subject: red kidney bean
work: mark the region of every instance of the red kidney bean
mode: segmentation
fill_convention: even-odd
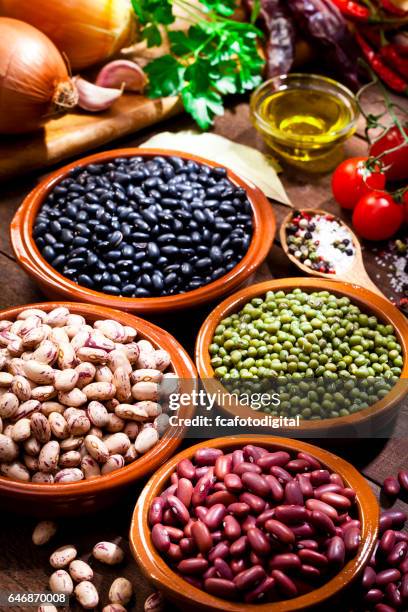
[[[178,484],[179,476],[178,477],[177,473],[173,473],[170,479],[171,483],[176,485]]]
[[[302,473],[310,470],[311,468],[310,463],[302,459],[295,459],[288,462],[285,467],[288,471],[298,473]]]
[[[270,473],[277,478],[280,483],[284,485],[285,485],[293,479],[292,475],[286,470],[279,466],[275,465],[270,468]]]
[[[361,538],[360,533],[360,529],[356,527],[351,528],[346,530],[344,534],[344,543],[346,551],[350,555],[354,555],[357,551],[359,547]]]
[[[169,495],[174,495],[177,489],[177,484],[174,484],[172,485],[163,491],[160,497],[167,503],[167,499]]]
[[[252,515],[248,515],[242,523],[241,526],[242,529],[246,534],[249,529],[256,527],[256,518]]]
[[[276,539],[280,542],[287,544],[293,544],[295,541],[295,536],[292,530],[290,529],[283,523],[274,519],[268,519],[265,524],[265,529]]]
[[[384,533],[386,530],[391,529],[392,525],[392,518],[389,516],[385,515],[382,513],[380,517],[379,526],[379,528],[380,534]]]
[[[299,551],[303,548],[314,550],[318,550],[319,546],[317,541],[315,540],[309,539],[302,539],[304,540],[299,540],[297,543],[297,547]]]
[[[401,487],[406,491],[408,491],[408,470],[402,470],[398,472],[398,480],[400,484]]]
[[[241,462],[233,469],[233,473],[237,474],[237,475],[241,476],[246,472],[254,473],[257,474],[261,474],[262,470],[259,466],[253,463],[247,462]]]
[[[346,487],[342,489],[340,493],[344,496],[348,498],[351,502],[355,502],[356,498],[356,493],[353,489],[349,487]]]
[[[208,552],[212,548],[213,542],[210,532],[207,526],[204,522],[198,521],[191,526],[191,531],[192,537],[196,545],[200,552],[204,554]]]
[[[213,485],[213,491],[226,491],[227,489],[227,488],[223,482],[218,482]]]
[[[316,535],[316,531],[313,526],[308,523],[305,523],[301,525],[293,525],[292,524],[291,529],[296,538],[310,538]]]
[[[315,579],[316,578],[320,578],[321,574],[322,573],[320,569],[314,566],[306,564],[302,564],[300,569],[300,573],[307,578]]]
[[[263,565],[264,561],[264,559],[260,556],[256,554],[252,549],[251,552],[249,554],[249,559],[250,563],[252,566],[257,565]]]
[[[408,542],[408,533],[407,533],[400,531],[395,531],[396,541],[404,541]]]
[[[209,568],[203,575],[203,580],[205,580],[209,578],[218,578],[219,576],[216,569],[214,565],[210,567]]]
[[[256,565],[238,574],[234,578],[234,583],[239,590],[246,590],[256,586],[260,582],[266,578],[266,574],[265,571],[261,565]]]
[[[227,512],[226,507],[222,504],[216,504],[211,506],[206,514],[203,519],[206,525],[212,530],[216,529],[222,522]]]
[[[166,553],[170,559],[175,562],[181,561],[183,558],[183,554],[179,545],[174,543],[171,543],[169,548]]]
[[[183,555],[192,555],[196,552],[196,548],[194,542],[192,538],[183,537],[179,542],[179,545]]]
[[[327,550],[327,558],[330,563],[336,566],[343,566],[344,564],[346,550],[345,548],[345,544],[342,538],[338,536],[334,536],[330,541]]]
[[[362,585],[365,590],[369,590],[376,582],[376,574],[372,567],[367,566],[364,571],[363,573],[362,580]]]
[[[194,510],[196,516],[199,520],[203,521],[209,510],[209,508],[202,506],[196,506]]]
[[[276,584],[276,580],[273,578],[268,576],[254,589],[246,594],[244,598],[246,603],[252,603],[257,602],[264,598],[269,592],[273,590]]]
[[[405,572],[402,578],[400,586],[400,593],[402,598],[406,603],[408,600],[408,573],[406,572]]]
[[[405,558],[407,554],[408,550],[408,542],[402,541],[396,544],[388,555],[386,561],[390,566],[396,566],[400,564]]]
[[[241,527],[239,522],[231,515],[227,515],[224,520],[223,524],[224,528],[224,533],[227,539],[233,541],[238,539],[241,535]]]
[[[187,524],[190,519],[190,515],[188,510],[180,499],[174,495],[169,495],[167,499],[169,506],[171,510],[178,520],[178,521],[184,525]]]
[[[192,537],[191,532],[191,528],[192,526],[196,521],[192,519],[190,519],[190,520],[184,527],[184,533],[185,537],[191,538]]]
[[[194,466],[190,460],[188,459],[183,459],[178,463],[177,468],[177,474],[178,474],[180,478],[186,478],[190,480],[194,480],[196,470]]]
[[[387,598],[390,603],[397,608],[401,607],[403,602],[400,591],[399,590],[396,584],[392,583],[391,583],[387,585],[385,590]]]
[[[341,524],[341,529],[343,533],[346,533],[347,530],[353,528],[357,528],[359,531],[361,528],[361,524],[359,520],[355,519],[351,519],[345,523],[342,526]]]
[[[338,521],[338,515],[337,510],[327,503],[320,500],[312,499],[307,499],[306,502],[306,508],[312,511],[318,511],[322,512],[326,514],[334,521]]]
[[[274,515],[276,519],[286,524],[292,525],[293,524],[301,523],[308,519],[308,513],[306,509],[303,505],[292,505],[288,506],[284,505],[279,505],[274,510]],[[287,487],[288,486],[292,483],[288,483]]]
[[[287,597],[291,598],[297,596],[298,592],[296,585],[285,573],[280,570],[274,569],[271,573],[271,577],[275,579],[278,587],[281,592]]]
[[[227,511],[230,513],[240,518],[242,518],[246,517],[249,513],[251,509],[249,505],[243,502],[236,502],[229,505],[228,504]]]
[[[324,502],[338,509],[342,510],[350,508],[352,504],[350,500],[346,497],[337,493],[333,492],[327,492],[322,494],[321,499]]]
[[[190,584],[196,588],[203,590],[204,584],[202,580],[194,576],[183,575],[183,579]]]
[[[203,466],[199,467],[196,467],[196,471],[195,476],[196,480],[200,479],[201,477],[205,476],[209,468],[209,466]]]
[[[314,490],[314,497],[318,499],[321,499],[322,494],[328,492],[333,492],[338,493],[343,490],[338,484],[333,483],[329,483],[325,484],[318,487]]]
[[[266,510],[259,515],[256,519],[256,526],[258,527],[263,526],[266,521],[271,518],[275,518],[275,510],[276,509],[273,508]]]
[[[404,560],[399,566],[399,568],[402,574],[404,574],[408,573],[408,555]]]
[[[310,473],[310,478],[312,485],[317,487],[318,486],[325,484],[327,484],[331,482],[330,476],[331,476],[328,470],[322,469],[318,470],[315,470]]]
[[[314,496],[314,490],[310,480],[309,475],[303,474],[297,474],[296,479],[298,482],[304,498],[310,498]]]
[[[183,538],[184,534],[183,530],[177,528],[172,526],[166,525],[165,528],[169,536],[171,541],[176,542],[178,542]]]
[[[235,558],[231,560],[230,565],[232,571],[233,571],[234,575],[236,575],[240,573],[246,569],[248,569],[248,563],[246,559],[243,558],[239,558],[235,559]]]
[[[376,586],[383,586],[391,582],[395,582],[401,579],[401,575],[400,571],[395,568],[390,568],[383,570],[377,574],[376,579]]]
[[[388,555],[390,553],[394,546],[396,541],[395,534],[393,530],[389,529],[383,535],[379,543],[379,549],[384,553]]]
[[[244,472],[241,477],[242,483],[250,492],[262,498],[268,496],[270,492],[270,487],[267,481],[260,474],[248,472]]]
[[[213,483],[214,475],[214,468],[210,467],[203,476],[199,478],[194,488],[192,499],[192,504],[196,506],[197,505],[202,505],[205,501]]]
[[[345,487],[344,482],[342,478],[339,474],[335,473],[331,473],[333,474],[330,474],[330,481],[334,483],[340,485],[338,486]]]
[[[264,533],[259,528],[255,527],[248,530],[247,535],[248,541],[251,547],[257,555],[263,556],[268,555],[271,549],[271,546],[268,539]]]
[[[162,497],[157,497],[153,499],[153,500],[151,505],[149,509],[148,519],[151,526],[162,522],[163,518],[163,510],[165,506],[165,501]]]
[[[233,556],[240,556],[242,557],[244,555],[248,548],[248,539],[246,535],[244,535],[235,540],[231,545],[229,551],[232,557]]]
[[[319,552],[313,550],[307,549],[303,549],[298,552],[299,557],[304,564],[311,565],[319,567],[326,567],[328,563],[328,559],[325,555]]]
[[[364,596],[364,601],[371,604],[376,604],[380,602],[384,599],[384,595],[382,591],[380,589],[374,588],[368,591]]]
[[[229,552],[229,548],[227,544],[224,542],[219,542],[218,544],[213,547],[209,553],[208,558],[209,562],[214,562],[215,559],[219,557],[224,559],[228,556]]]
[[[184,478],[180,478],[178,483],[177,488],[175,495],[183,503],[186,508],[190,507],[193,490],[193,485],[190,480]]]
[[[390,517],[392,522],[392,527],[402,527],[407,520],[407,516],[404,512],[396,510],[385,510],[384,512],[383,510],[383,515]]]
[[[232,454],[232,470],[234,471],[237,466],[241,463],[245,461],[244,454],[242,450],[234,450]]]
[[[309,463],[309,464],[314,470],[318,470],[321,469],[321,465],[319,461],[314,457],[313,457],[307,453],[303,452],[299,452],[297,455],[297,458],[300,459],[304,460]]]
[[[239,501],[248,504],[252,510],[258,514],[264,511],[266,503],[262,498],[254,494],[248,492],[244,492],[239,497]]]
[[[232,453],[227,455],[222,455],[218,457],[215,463],[214,471],[215,475],[219,480],[223,480],[227,474],[231,472],[232,466]]]
[[[284,492],[285,498],[285,502],[290,505],[295,505],[302,506],[304,503],[304,498],[299,484],[296,480],[292,480],[286,484]]]
[[[221,530],[216,530],[211,533],[214,545],[220,542],[224,539],[224,536]]]
[[[241,479],[237,474],[231,473],[229,473],[225,475],[224,480],[225,485],[228,490],[233,493],[238,492],[240,492],[243,488],[243,484]]]
[[[297,569],[301,567],[301,561],[298,555],[291,553],[283,553],[281,554],[277,554],[269,561],[268,565],[271,570],[276,569],[280,570],[284,570]]]
[[[218,491],[213,493],[207,497],[206,501],[206,505],[209,507],[220,504],[227,506],[237,501],[237,497],[231,493],[227,491]]]
[[[375,609],[374,607],[375,612],[397,612],[397,610],[395,608],[382,603],[375,605]]]
[[[195,452],[194,457],[194,461],[196,465],[200,467],[205,466],[210,466],[215,465],[217,458],[223,455],[223,451],[219,449],[213,448],[200,448]]]
[[[263,456],[269,453],[266,449],[253,445],[247,445],[245,446],[244,446],[242,450],[243,450],[245,460],[251,462],[257,462],[258,459]]]
[[[284,490],[282,486],[276,477],[270,474],[264,476],[264,477],[268,484],[270,489],[270,492],[275,502],[279,502],[283,500],[284,494]]]
[[[167,552],[169,549],[171,544],[169,535],[165,527],[161,524],[155,524],[152,529],[151,536],[153,544],[158,551],[163,552]]]
[[[208,561],[203,558],[196,557],[194,558],[184,559],[177,565],[177,569],[183,574],[190,574],[194,575],[196,574],[201,575],[207,570],[208,566]]]
[[[386,495],[390,497],[397,497],[400,492],[401,488],[399,481],[394,477],[393,476],[389,476],[384,480],[383,485],[383,490]]]
[[[326,513],[319,510],[313,510],[310,515],[308,520],[313,526],[322,531],[330,535],[334,536],[336,533],[336,528],[331,518]]]
[[[257,465],[263,469],[269,469],[273,466],[280,466],[282,467],[286,465],[291,458],[289,453],[282,451],[278,451],[271,453],[266,453],[256,461]]]
[[[232,581],[219,578],[209,578],[204,581],[204,589],[209,593],[215,596],[227,599],[234,599],[237,594],[237,589],[235,585]]]
[[[163,517],[163,523],[166,525],[179,526],[179,522],[177,518],[170,508],[169,508],[164,512]]]
[[[221,578],[229,580],[233,580],[234,576],[234,575],[228,564],[226,561],[220,558],[216,558],[214,562],[214,566],[220,578]]]

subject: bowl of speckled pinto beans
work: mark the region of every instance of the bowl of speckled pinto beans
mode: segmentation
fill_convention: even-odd
[[[196,385],[196,370],[190,358],[177,341],[166,331],[133,315],[100,306],[75,303],[47,302],[11,308],[0,312],[0,503],[3,508],[42,517],[79,515],[108,507],[132,484],[148,475],[172,456],[180,443],[183,435],[183,427],[169,427],[166,396],[175,389],[189,393]],[[192,416],[193,406],[186,405],[179,409],[187,417]]]
[[[18,262],[37,283],[50,299],[76,300],[120,309],[142,315],[169,317],[174,312],[202,306],[234,291],[252,276],[268,255],[275,235],[276,223],[272,206],[258,188],[226,168],[194,155],[163,150],[134,148],[107,151],[86,157],[52,173],[27,196],[11,222],[11,241]]]
[[[300,419],[294,428],[281,423],[280,430],[291,435],[314,438],[374,436],[391,426],[408,390],[408,322],[401,312],[389,301],[367,289],[343,282],[311,278],[287,278],[268,281],[248,287],[229,297],[216,307],[203,323],[196,340],[195,359],[199,375],[209,392],[219,392],[218,398],[229,391],[235,401],[226,401],[219,406],[229,418],[241,417],[245,419],[269,415],[276,419],[283,418]],[[264,385],[263,390],[277,392],[279,404],[266,407],[266,412],[254,411],[250,405],[239,402],[238,395],[248,387],[248,394],[258,382]]]

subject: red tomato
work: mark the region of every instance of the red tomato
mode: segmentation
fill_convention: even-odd
[[[408,188],[404,193],[402,199],[403,206],[404,208],[405,221],[408,225]]]
[[[394,181],[408,179],[408,143],[396,151],[385,155],[380,159],[383,165],[388,168],[384,171],[388,180]],[[394,126],[382,137],[371,146],[370,151],[370,156],[376,157],[383,152],[391,149],[403,143],[403,137],[397,126]],[[403,128],[405,133],[408,137],[408,126]]]
[[[362,196],[373,190],[380,190],[384,189],[386,179],[384,174],[380,171],[376,171],[372,172],[365,167],[365,163],[368,157],[354,157],[344,161],[337,167],[332,176],[332,189],[334,197],[340,206],[347,209],[353,209]]]
[[[402,224],[404,216],[403,207],[395,202],[391,195],[383,192],[371,191],[360,199],[353,213],[352,221],[355,229],[360,236],[369,240],[384,240],[389,238],[395,234]]]

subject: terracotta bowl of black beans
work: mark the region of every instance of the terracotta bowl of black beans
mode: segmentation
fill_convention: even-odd
[[[232,292],[252,275],[265,259],[271,247],[275,233],[276,223],[271,205],[260,190],[231,171],[212,162],[193,155],[162,150],[133,148],[113,150],[93,155],[68,165],[50,175],[27,196],[11,223],[11,240],[18,262],[50,298],[60,297],[152,315],[165,315],[172,311],[200,306]]]

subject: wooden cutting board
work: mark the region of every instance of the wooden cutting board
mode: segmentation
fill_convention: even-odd
[[[73,112],[48,122],[43,130],[34,135],[10,136],[0,136],[0,181],[4,182],[33,170],[52,165],[61,161],[105,144],[117,138],[127,135],[178,113],[183,109],[178,99],[173,97],[154,100],[135,94],[125,94],[106,112],[95,114],[80,112]]]

